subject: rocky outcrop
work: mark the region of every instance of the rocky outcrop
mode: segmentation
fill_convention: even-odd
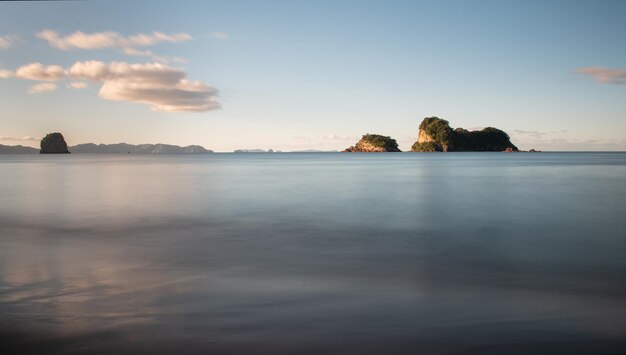
[[[391,137],[374,134],[365,134],[355,145],[348,148],[342,152],[401,152],[395,139],[392,139]]]
[[[41,149],[40,150],[40,154],[69,154],[68,146],[64,139],[63,135],[60,133],[50,133],[45,136],[41,141],[40,145]]]
[[[460,151],[518,151],[517,147],[511,143],[510,138],[505,132],[492,127],[488,127],[478,131],[469,131],[462,128],[452,129],[447,121],[436,117],[426,117],[419,126],[418,140],[412,147],[411,151],[422,152],[437,152]]]

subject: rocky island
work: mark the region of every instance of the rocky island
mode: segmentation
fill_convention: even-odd
[[[355,145],[348,148],[341,152],[401,152],[395,139],[390,138],[392,137],[373,134],[365,134]]]
[[[50,133],[45,136],[41,141],[40,145],[41,149],[40,150],[40,154],[69,154],[68,146],[62,134],[57,132],[55,133]]]
[[[464,151],[518,151],[517,147],[511,143],[510,138],[504,131],[491,127],[487,127],[479,131],[469,131],[462,128],[457,128],[453,130],[450,126],[448,121],[435,117],[427,117],[420,123],[417,143],[412,146],[411,151],[416,152],[441,152]]]

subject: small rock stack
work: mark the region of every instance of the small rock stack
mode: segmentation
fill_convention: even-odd
[[[60,133],[50,133],[45,136],[41,141],[40,145],[41,149],[40,150],[40,154],[69,154],[68,146],[64,139],[63,135]]]

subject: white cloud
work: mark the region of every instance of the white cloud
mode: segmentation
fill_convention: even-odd
[[[66,73],[64,69],[60,66],[56,65],[45,66],[38,62],[36,63],[31,63],[18,68],[15,73],[15,76],[24,79],[33,80],[50,81],[54,81],[59,80],[65,77]]]
[[[216,89],[198,81],[190,81],[186,78],[186,74],[183,70],[158,63],[132,64],[121,62],[113,62],[109,64],[96,61],[76,62],[69,70],[71,76],[76,79],[98,81],[103,83],[99,93],[100,98],[116,101],[124,101],[148,104],[154,111],[177,112],[183,111],[192,112],[201,112],[219,109],[220,105],[217,99],[218,93]]]
[[[128,47],[123,49],[124,53],[131,56],[135,56],[148,57],[155,61],[167,63],[171,60],[170,58],[166,56],[162,56],[154,54],[152,51],[148,50],[138,50],[134,48]]]
[[[14,75],[12,71],[4,69],[0,69],[0,78],[4,79],[7,78],[13,77]]]
[[[224,32],[212,32],[208,35],[212,38],[220,40],[227,40],[230,38],[229,34],[228,34]]]
[[[584,68],[580,68],[576,70],[579,73],[590,76],[592,77],[594,81],[601,83],[612,84],[626,84],[626,70],[620,69],[601,67],[586,67]]]
[[[42,83],[36,84],[31,87],[28,92],[30,94],[36,94],[49,92],[54,91],[56,90],[57,86],[55,83],[48,82],[44,82]]]
[[[83,89],[88,87],[87,83],[83,82],[72,82],[67,85],[68,88],[77,89]]]
[[[156,45],[163,42],[174,43],[192,40],[192,38],[189,34],[183,33],[167,34],[156,31],[149,34],[138,34],[126,37],[116,32],[110,31],[90,33],[86,33],[79,31],[73,33],[62,37],[58,32],[48,29],[38,33],[37,37],[46,41],[53,47],[63,50],[77,49],[90,50],[98,49],[115,48],[120,50],[127,55],[147,57],[160,62],[168,62],[175,59],[164,56],[157,55],[149,50],[140,50],[136,47],[147,47]]]
[[[152,110],[168,112],[202,112],[219,109],[218,90],[200,81],[192,81],[188,79],[185,70],[158,63],[131,64],[124,62],[78,61],[66,69],[57,65],[45,66],[40,63],[31,63],[18,68],[14,74],[8,70],[0,72],[4,78],[14,76],[22,79],[48,81],[33,86],[28,92],[32,94],[53,91],[57,88],[56,84],[49,82],[66,78],[77,80],[68,84],[71,89],[84,89],[87,85],[83,80],[102,83],[98,96],[107,100],[132,102],[150,105]]]
[[[60,36],[56,31],[50,30],[45,30],[38,33],[37,37],[46,40],[52,46],[62,50],[75,49],[93,49],[116,48],[127,48],[152,46],[162,42],[168,42],[172,43],[192,40],[191,36],[185,33],[167,34],[155,31],[150,34],[141,34],[125,37],[116,32],[110,31],[90,33],[85,33],[78,31],[66,36]]]
[[[18,37],[17,37],[13,35],[3,35],[5,36],[0,36],[0,50],[7,49],[11,47],[18,41]]]
[[[92,80],[93,81],[98,81],[102,80],[110,74],[109,65],[100,61],[85,61],[81,62],[76,62],[69,68],[69,73],[72,78]]]

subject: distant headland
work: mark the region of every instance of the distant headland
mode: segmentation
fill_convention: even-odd
[[[30,147],[20,146],[10,146],[0,145],[0,154],[66,154],[70,153],[81,154],[209,154],[214,152],[198,145],[181,146],[164,144],[142,144],[136,145],[124,143],[112,144],[100,144],[86,143],[68,147],[60,133],[54,133],[46,136],[42,141],[40,150]]]

